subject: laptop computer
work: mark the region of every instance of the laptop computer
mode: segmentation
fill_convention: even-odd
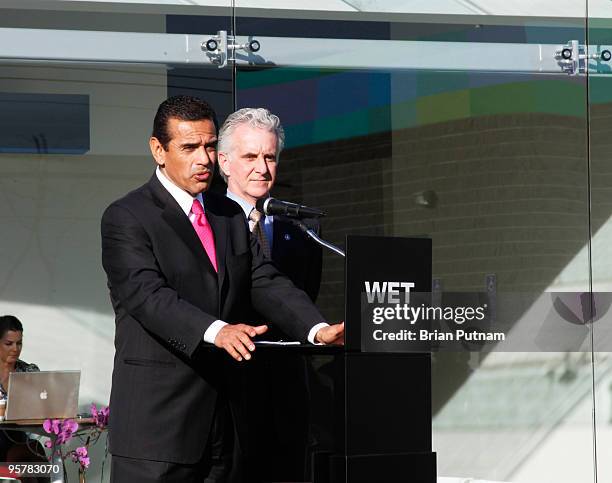
[[[26,420],[34,420],[52,418],[74,418],[77,413],[80,378],[80,371],[42,371],[38,372],[14,372],[9,374],[8,389],[8,398],[5,416],[5,421]]]

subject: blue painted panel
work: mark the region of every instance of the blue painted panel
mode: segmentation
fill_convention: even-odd
[[[89,95],[59,94],[15,93],[0,92],[0,152],[5,153],[68,154],[83,154],[90,150],[90,130]]]

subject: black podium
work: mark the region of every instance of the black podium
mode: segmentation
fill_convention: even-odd
[[[311,477],[313,483],[436,483],[436,457],[432,450],[431,364],[429,346],[422,346],[424,352],[415,352],[419,344],[398,341],[386,342],[373,340],[374,332],[382,327],[401,329],[405,321],[394,320],[376,325],[370,316],[365,283],[371,286],[399,289],[398,299],[404,303],[406,283],[410,285],[411,304],[425,304],[431,292],[431,240],[426,238],[409,238],[348,236],[346,242],[345,298],[345,346],[315,346],[308,344],[284,346],[258,346],[258,358],[264,357],[269,364],[283,364],[287,357],[332,355],[333,391],[333,415],[332,419],[333,447],[313,454]]]
[[[382,285],[404,288],[396,283],[410,282],[413,294],[426,294],[431,292],[431,240],[424,238],[404,238],[349,236],[346,243],[345,299],[346,307],[346,334],[344,351],[336,355],[335,426],[335,454],[330,457],[328,469],[323,462],[314,470],[313,483],[370,483],[374,482],[395,483],[436,483],[436,456],[432,451],[431,370],[429,352],[418,353],[400,352],[385,344],[373,350],[368,343],[377,327],[363,314],[365,283]]]

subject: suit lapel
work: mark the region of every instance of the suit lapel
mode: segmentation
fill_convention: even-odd
[[[185,244],[194,255],[202,269],[216,276],[214,269],[204,249],[202,244],[189,219],[182,210],[176,201],[170,194],[161,184],[154,174],[149,183],[149,184],[154,195],[163,208],[162,215],[162,219],[171,226],[177,235]]]
[[[273,228],[272,243],[271,258],[276,262],[278,258],[283,249],[283,242],[285,230],[285,224],[281,221],[283,220],[276,215],[273,219]]]
[[[293,228],[292,223],[282,216],[274,216],[273,239],[272,257],[274,261],[279,261],[285,253],[289,242],[292,238],[291,228]]]
[[[211,203],[211,197],[204,194],[204,200],[205,210],[207,219],[211,226],[215,239],[215,244],[217,260],[218,274],[218,284],[220,291],[222,288],[226,273],[226,259],[228,250],[227,246],[229,238],[228,233],[228,227],[226,221],[220,216],[216,212],[213,201]]]

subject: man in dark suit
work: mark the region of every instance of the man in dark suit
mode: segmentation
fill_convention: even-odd
[[[266,242],[264,248],[280,270],[291,279],[295,285],[305,291],[314,303],[318,294],[321,279],[322,257],[321,247],[304,234],[291,219],[281,216],[267,216],[259,214],[262,230],[258,231],[254,221],[249,219],[258,200],[268,198],[275,183],[280,154],[284,146],[284,131],[278,117],[264,108],[244,108],[230,114],[221,128],[219,138],[219,160],[221,173],[228,185],[227,196],[238,203],[242,207],[251,229],[258,236],[265,236]],[[315,232],[319,232],[320,227],[317,219],[304,220]],[[259,158],[253,159],[256,150],[262,151]],[[262,152],[267,148],[269,152]]]
[[[219,163],[222,174],[228,185],[227,196],[237,202],[242,208],[251,230],[260,240],[266,255],[274,261],[277,267],[314,300],[318,293],[321,276],[322,255],[320,247],[306,236],[289,218],[277,216],[266,216],[255,209],[257,201],[269,197],[275,182],[280,153],[284,144],[284,131],[277,116],[262,108],[243,108],[228,116],[219,133]],[[250,444],[256,456],[248,471],[260,481],[304,481],[307,470],[307,457],[309,414],[309,391],[307,381],[307,361],[299,355],[288,353],[279,358],[276,351],[259,357],[248,369],[248,381],[251,388],[247,394],[250,427],[257,429],[250,431]],[[291,338],[291,335],[266,333],[265,338]],[[310,220],[311,227],[318,231],[318,221]],[[256,388],[266,388],[262,392]]]
[[[266,325],[253,326],[240,322],[249,321],[253,310],[265,316],[267,321],[299,340],[324,343],[342,343],[344,325],[327,326],[304,292],[300,291],[265,258],[257,241],[250,234],[240,207],[228,199],[206,192],[211,183],[216,160],[217,126],[214,112],[207,103],[195,98],[178,95],[165,101],[158,108],[149,145],[158,168],[148,182],[110,205],[102,217],[102,259],[116,316],[115,355],[111,395],[110,444],[112,459],[111,480],[118,483],[177,482],[225,482],[232,449],[230,445],[235,423],[240,436],[240,363],[250,360],[255,347],[252,338],[267,331]]]
[[[271,258],[282,273],[288,276],[297,287],[305,291],[311,300],[315,302],[318,295],[321,281],[322,261],[322,248],[306,235],[293,221],[281,216],[273,216],[273,229],[271,249]],[[320,235],[320,225],[318,219],[301,220],[316,233]]]

